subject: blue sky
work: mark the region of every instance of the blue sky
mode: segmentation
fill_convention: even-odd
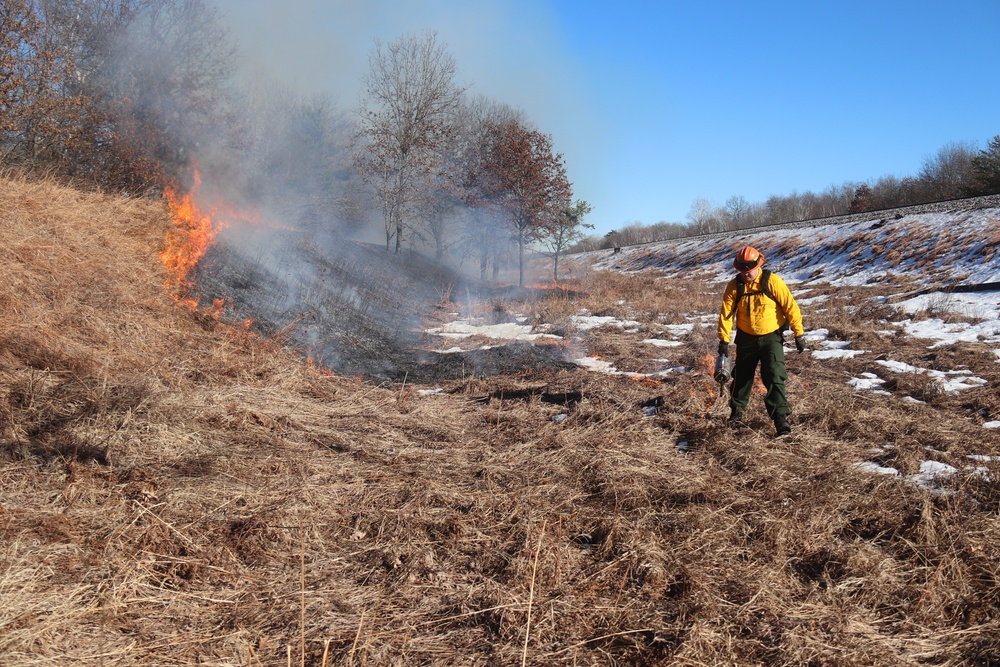
[[[458,63],[459,78],[470,90],[522,109],[564,156],[576,197],[590,202],[594,209],[587,220],[599,235],[629,223],[684,222],[698,198],[722,207],[731,195],[754,201],[883,177],[916,175],[925,161],[948,144],[961,143],[983,148],[1000,130],[1000,38],[1000,0],[803,2],[519,0],[214,0],[243,50],[243,67],[273,76],[304,91],[328,93],[344,107],[357,106],[359,83],[376,38],[388,43],[402,35],[434,30]]]

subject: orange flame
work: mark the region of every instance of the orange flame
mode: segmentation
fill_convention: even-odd
[[[714,375],[714,370],[715,358],[712,354],[707,354],[701,358],[701,366],[700,370],[704,373],[710,375]]]
[[[701,358],[700,370],[709,377],[713,379],[713,382],[706,382],[706,389],[708,396],[705,403],[705,410],[702,416],[704,418],[710,413],[715,403],[717,397],[714,381],[714,373],[715,358],[712,354],[707,354]]]
[[[628,376],[630,380],[638,383],[645,387],[652,388],[658,388],[661,386],[661,382],[657,380],[644,375],[631,375],[633,376]]]
[[[212,306],[206,309],[206,314],[216,318],[220,317],[227,305],[226,299],[216,299],[213,302]]]
[[[211,210],[206,210],[202,202],[198,201],[202,178],[196,168],[193,173],[193,185],[188,193],[181,194],[176,187],[165,187],[164,194],[171,214],[172,224],[166,235],[165,246],[159,255],[168,275],[165,284],[166,289],[182,304],[193,310],[198,310],[198,298],[194,294],[194,286],[190,279],[190,274],[217,239],[218,234],[229,225],[229,220],[261,225],[260,215],[255,211],[239,209],[226,203],[212,206]],[[212,305],[204,309],[205,314],[217,319],[230,304],[223,299],[215,299]],[[249,331],[252,320],[243,323],[244,331]]]
[[[196,171],[194,175],[194,186],[190,192],[182,195],[173,187],[165,188],[164,194],[172,215],[172,227],[167,232],[165,249],[159,254],[168,274],[165,285],[168,291],[176,295],[178,299],[190,306],[192,299],[187,296],[193,289],[188,276],[210,247],[215,243],[217,234],[225,225],[214,223],[210,215],[202,211],[194,202],[195,193],[201,184],[200,174]],[[196,299],[193,306],[197,306]]]
[[[306,367],[324,377],[335,377],[333,371],[327,367],[320,364],[315,361],[311,354],[306,356]]]

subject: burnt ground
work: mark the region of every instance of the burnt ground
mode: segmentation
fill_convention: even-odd
[[[450,355],[423,354],[429,342],[423,330],[429,312],[452,300],[465,313],[482,308],[484,304],[533,303],[556,294],[569,300],[583,295],[553,286],[508,286],[473,280],[410,251],[399,257],[387,254],[383,247],[333,238],[326,244],[336,251],[287,236],[265,254],[225,242],[213,247],[203,259],[194,278],[203,308],[220,298],[227,303],[225,319],[235,321],[252,320],[252,330],[268,338],[277,337],[302,350],[313,364],[343,376],[362,376],[375,381],[432,383],[471,377],[521,373],[528,369],[547,368],[553,371],[570,368],[559,350],[523,345],[474,350]]]

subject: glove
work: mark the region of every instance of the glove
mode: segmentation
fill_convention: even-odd
[[[724,341],[720,341],[718,347],[718,356],[728,356],[729,348],[729,343]]]
[[[795,336],[795,344],[797,349],[799,353],[803,353],[806,349],[805,339],[804,335],[800,336]]]

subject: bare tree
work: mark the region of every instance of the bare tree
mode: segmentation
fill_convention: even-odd
[[[690,210],[687,216],[691,227],[696,234],[714,233],[722,230],[721,215],[718,209],[708,200],[704,198],[698,198],[692,205]]]
[[[847,183],[838,186],[831,186],[821,194],[822,207],[819,213],[819,217],[825,217],[841,215],[847,212],[853,197],[854,189],[853,184]]]
[[[724,210],[729,220],[729,229],[742,229],[747,226],[751,205],[742,195],[729,197],[726,202]]]
[[[918,176],[926,184],[929,198],[936,201],[957,198],[962,196],[963,190],[972,177],[973,161],[977,154],[976,146],[969,143],[951,143],[942,147],[932,156],[926,159]]]
[[[411,231],[411,235],[434,246],[436,260],[440,262],[444,259],[451,242],[451,231],[461,222],[464,206],[447,173],[438,173],[425,174],[419,179],[410,208],[415,224]]]
[[[198,162],[202,171],[215,176],[214,182],[225,189],[224,197],[281,213],[288,221],[329,231],[356,233],[368,221],[364,213],[368,206],[362,195],[367,192],[353,168],[352,142],[357,131],[353,114],[340,109],[327,97],[320,95],[305,96],[288,87],[267,79],[255,78],[234,94],[227,143],[218,150],[199,155]]]
[[[421,38],[404,37],[385,46],[378,40],[370,57],[370,70],[364,81],[363,103],[360,112],[362,131],[366,136],[365,148],[358,153],[358,164],[367,180],[377,192],[385,222],[387,252],[394,238],[396,254],[400,252],[403,236],[421,178],[434,172],[440,162],[440,150],[451,126],[450,121],[465,90],[455,84],[456,63],[431,31]]]

